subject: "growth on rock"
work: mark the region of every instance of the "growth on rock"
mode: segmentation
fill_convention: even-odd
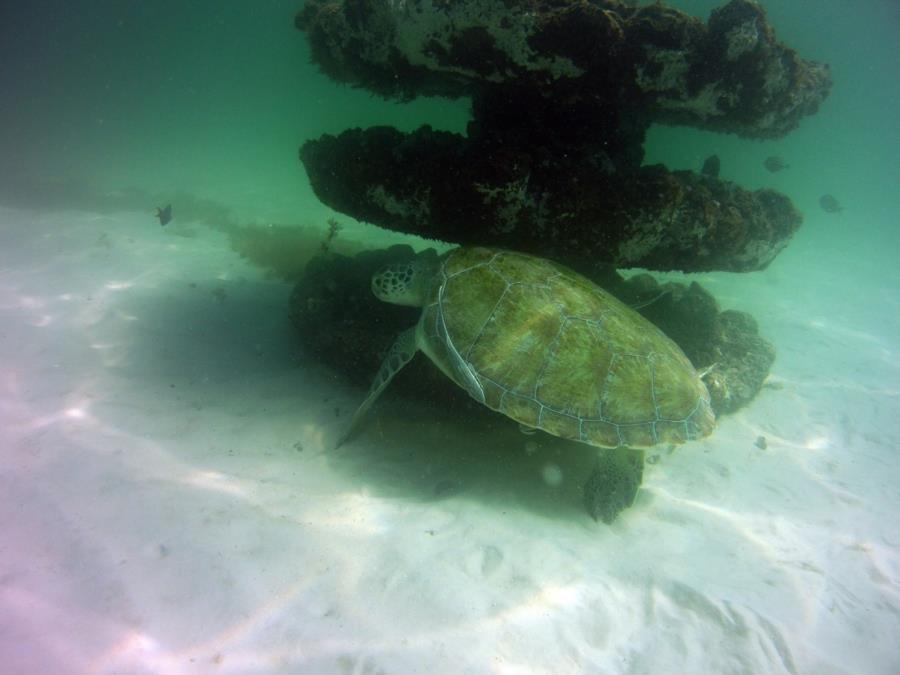
[[[491,153],[459,136],[425,127],[409,135],[385,126],[363,130],[352,130],[306,143],[301,152],[313,189],[326,204],[355,218],[398,231],[465,245],[476,244],[512,248],[564,261],[581,270],[598,263],[662,270],[702,271],[707,270],[750,271],[765,268],[786,245],[802,218],[787,197],[771,189],[749,192],[732,183],[686,171],[672,172],[659,165],[612,171],[592,161],[575,161],[564,153],[541,160],[510,148]]]

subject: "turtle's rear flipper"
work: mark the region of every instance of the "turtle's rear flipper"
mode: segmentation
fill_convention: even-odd
[[[599,451],[595,468],[584,489],[585,506],[594,520],[601,520],[608,525],[612,523],[620,512],[632,505],[642,480],[644,460],[644,451],[623,447],[608,449]]]
[[[348,428],[338,441],[335,448],[340,447],[355,434],[365,414],[400,369],[412,359],[417,350],[416,341],[416,326],[401,332],[391,347],[378,372],[365,399],[355,413]]]

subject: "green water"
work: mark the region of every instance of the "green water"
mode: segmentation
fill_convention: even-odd
[[[296,151],[304,140],[354,127],[387,124],[408,130],[424,124],[462,132],[468,116],[467,100],[421,99],[401,105],[328,80],[311,63],[305,38],[292,24],[300,2],[285,0],[252,3],[111,1],[87,3],[43,1],[0,9],[4,40],[0,44],[0,147],[0,203],[37,206],[118,207],[152,211],[156,199],[179,196],[223,207],[239,222],[321,223],[330,213],[311,192]],[[797,130],[783,139],[762,142],[682,128],[653,127],[646,143],[646,161],[697,170],[707,154],[720,154],[723,176],[749,188],[772,186],[788,194],[808,218],[798,238],[826,235],[846,246],[882,238],[870,253],[897,246],[899,124],[897,120],[900,55],[895,38],[900,25],[900,5],[894,1],[785,0],[764,3],[778,36],[805,57],[830,63],[835,88],[817,115],[804,119]],[[825,217],[817,203],[822,193],[833,193],[848,210],[840,217]],[[717,2],[684,0],[669,4],[704,18]],[[763,158],[773,154],[784,156],[791,168],[774,176],[762,169]]]
[[[176,2],[39,2],[15,10],[6,3],[0,13],[5,38],[0,47],[3,95],[0,123],[3,175],[13,177],[16,190],[2,189],[3,202],[25,201],[34,206],[71,202],[85,208],[102,206],[104,192],[125,188],[158,195],[189,194],[196,198],[212,200],[233,210],[238,219],[299,223],[323,213],[309,187],[297,154],[302,141],[351,127],[386,123],[408,130],[428,121],[436,126],[462,129],[468,111],[463,101],[425,100],[402,106],[377,99],[366,92],[331,83],[311,65],[305,37],[293,27],[293,16],[302,3],[282,0],[256,3]],[[134,199],[126,205],[137,210],[155,205]],[[65,188],[43,189],[47,181],[65,184]],[[22,182],[33,190],[19,190]]]

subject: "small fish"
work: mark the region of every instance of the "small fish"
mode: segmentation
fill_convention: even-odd
[[[772,173],[776,173],[781,170],[790,167],[781,156],[771,156],[766,158],[763,164],[766,169]]]
[[[720,160],[718,156],[714,154],[708,157],[707,157],[702,166],[701,171],[702,175],[712,178],[718,178],[720,171]]]
[[[169,223],[172,219],[172,206],[173,205],[169,204],[163,208],[157,208],[156,216],[159,220],[162,227]]]
[[[820,197],[819,202],[820,205],[823,210],[829,213],[838,213],[844,210],[843,208],[835,197],[829,194],[826,194]]]

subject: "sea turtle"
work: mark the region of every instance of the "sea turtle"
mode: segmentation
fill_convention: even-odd
[[[707,388],[681,349],[644,317],[587,279],[554,262],[527,254],[482,247],[461,247],[440,258],[431,250],[407,263],[391,265],[373,274],[372,291],[381,301],[424,308],[417,324],[398,335],[340,444],[351,435],[366,412],[394,376],[420,349],[451,379],[477,401],[517,421],[522,426],[602,448],[646,448],[660,444],[677,444],[708,435],[715,425]],[[590,511],[597,517],[590,495],[586,495]],[[596,491],[598,481],[587,482]]]

